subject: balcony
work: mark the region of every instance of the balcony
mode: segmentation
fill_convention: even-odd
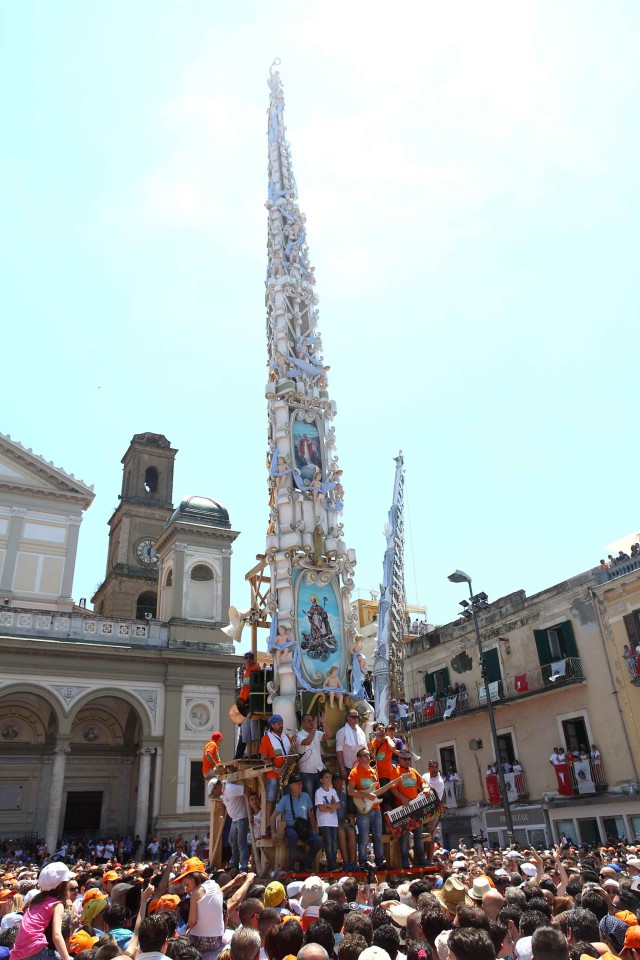
[[[640,570],[640,557],[636,557],[625,561],[620,561],[615,563],[605,570],[597,568],[594,573],[597,583],[602,584],[621,577],[634,571]]]
[[[505,771],[504,776],[509,802],[523,801],[528,799],[529,797],[524,770],[520,769],[518,772],[509,771]],[[485,778],[487,801],[489,805],[500,806],[502,803],[499,792],[498,777],[496,773],[492,776],[486,775]]]
[[[554,769],[557,777],[558,795],[553,798],[562,800],[568,796],[577,796],[592,795],[605,792],[608,786],[608,782],[601,755],[595,759],[588,757],[583,760],[576,758],[560,765],[568,770],[568,784],[565,776]]]
[[[510,702],[546,690],[551,690],[581,682],[585,679],[580,658],[566,658],[527,672],[500,680],[489,684],[489,695],[493,703]],[[475,689],[452,692],[448,696],[424,697],[420,699],[414,699],[409,717],[409,728],[416,728],[472,712],[486,706],[486,692],[484,684],[477,684]]]

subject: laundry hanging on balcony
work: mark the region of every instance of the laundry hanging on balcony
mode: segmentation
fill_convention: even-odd
[[[561,660],[553,663],[551,665],[550,681],[554,681],[560,678],[564,678],[566,675],[567,664],[566,660]]]
[[[519,675],[514,678],[515,691],[519,693],[526,692],[529,690],[527,678],[527,674],[522,674],[524,675]]]
[[[447,698],[446,703],[446,708],[443,714],[443,719],[448,719],[452,715],[455,710],[457,703],[457,696]]]

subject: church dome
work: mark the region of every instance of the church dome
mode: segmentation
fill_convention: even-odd
[[[221,503],[211,498],[193,495],[183,499],[179,506],[171,515],[165,525],[165,530],[174,520],[193,524],[230,529],[231,527],[228,511]]]

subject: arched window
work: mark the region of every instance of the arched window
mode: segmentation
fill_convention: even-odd
[[[199,581],[201,582],[213,580],[213,572],[209,566],[205,564],[196,564],[191,571],[190,578],[194,581]]]
[[[166,576],[165,581],[165,586],[170,588],[173,584],[173,574],[172,569],[169,569]]]
[[[156,618],[157,604],[157,595],[155,591],[145,591],[138,596],[136,607],[136,619],[145,620],[150,619],[146,614],[150,614],[152,618]]]
[[[157,492],[159,475],[155,467],[148,467],[145,473],[144,487],[148,494],[154,494]]]

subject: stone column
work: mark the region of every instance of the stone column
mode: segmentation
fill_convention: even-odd
[[[65,559],[60,595],[62,599],[70,599],[71,597],[75,567],[79,535],[79,530],[82,520],[82,516],[68,516],[67,549]]]
[[[11,595],[19,544],[22,536],[23,528],[27,513],[27,508],[12,506],[10,510],[10,518],[8,528],[8,537],[4,564],[0,581],[0,592]]]
[[[152,820],[156,820],[159,814],[161,793],[162,775],[163,747],[159,745],[156,750],[153,791],[152,812]]]
[[[185,558],[186,544],[176,542],[174,545],[173,557],[174,555],[173,575],[172,610],[169,617],[181,619],[185,616],[185,612],[184,597],[186,589],[185,578]]]
[[[140,748],[139,755],[138,786],[137,795],[136,814],[134,830],[134,837],[139,835],[145,846],[149,815],[150,774],[151,770],[151,757],[154,752],[153,748],[144,745]]]
[[[53,855],[56,849],[60,826],[60,817],[63,794],[66,760],[70,750],[68,742],[58,740],[54,749],[54,754],[48,812],[45,830],[45,844],[50,855]]]

